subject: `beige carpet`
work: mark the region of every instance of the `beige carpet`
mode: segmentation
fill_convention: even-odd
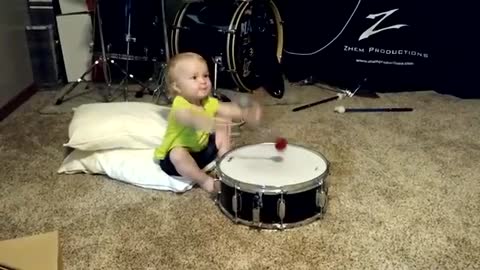
[[[40,92],[0,124],[0,240],[59,229],[65,269],[450,269],[480,269],[480,100],[462,100],[428,91],[425,92],[381,94],[381,99],[355,98],[328,103],[295,113],[291,112],[293,104],[267,106],[265,120],[269,128],[279,131],[291,141],[321,152],[331,163],[329,207],[325,218],[309,225],[281,232],[252,230],[232,223],[223,215],[203,191],[195,189],[181,195],[141,189],[99,176],[79,175],[67,176],[56,173],[64,155],[62,143],[66,142],[70,114],[39,114],[53,100],[54,92]],[[332,109],[337,105],[356,107],[367,106],[409,106],[416,110],[410,113],[336,114]],[[318,98],[332,96],[332,92],[311,88],[309,94],[291,86],[288,90],[293,97],[297,90],[304,103]],[[236,143],[240,144],[260,142],[263,135],[245,129]]]

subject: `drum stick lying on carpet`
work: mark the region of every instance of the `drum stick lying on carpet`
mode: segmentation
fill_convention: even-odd
[[[306,109],[317,105],[331,101],[338,99],[341,99],[346,95],[342,94],[336,94],[338,95],[328,98],[318,101],[308,104],[297,107],[292,110],[294,112]]]
[[[17,270],[17,268],[14,268],[0,263],[0,270]]]
[[[413,108],[346,108],[343,106],[339,106],[335,107],[334,111],[338,113],[353,112],[409,112],[413,111]]]

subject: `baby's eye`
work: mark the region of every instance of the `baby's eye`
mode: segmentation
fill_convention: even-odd
[[[192,79],[195,80],[197,79],[197,76],[192,76]]]
[[[205,74],[204,77],[204,78],[208,78],[209,76],[209,74]]]

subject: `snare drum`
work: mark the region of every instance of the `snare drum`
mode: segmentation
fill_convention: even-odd
[[[228,152],[217,162],[217,171],[220,178],[220,190],[218,194],[217,203],[222,212],[234,222],[253,227],[269,229],[281,229],[294,227],[307,224],[322,217],[326,213],[328,194],[327,176],[329,172],[329,163],[325,157],[319,153],[295,144],[289,144],[285,150],[280,152],[276,150],[274,143],[262,143],[239,147]]]
[[[280,63],[283,49],[283,28],[279,11],[275,4],[271,0],[241,1],[204,0],[206,1],[188,2],[178,11],[175,17],[170,38],[172,55],[184,52],[194,52],[203,56],[207,61],[212,74],[216,63],[219,68],[218,73],[218,86],[227,88],[236,87],[243,92],[251,92],[262,86],[262,78],[265,67],[265,62],[263,54],[275,55]]]

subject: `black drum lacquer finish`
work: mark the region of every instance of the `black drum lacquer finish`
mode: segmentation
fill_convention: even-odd
[[[281,227],[283,223],[284,225],[294,227],[306,223],[316,217],[320,218],[326,212],[326,197],[328,192],[323,184],[302,192],[290,194],[288,192],[281,194],[263,194],[260,189],[256,193],[243,191],[232,187],[222,182],[221,187],[221,191],[218,197],[218,202],[223,211],[227,212],[233,220],[246,222],[253,227]],[[257,217],[254,216],[258,213]]]

